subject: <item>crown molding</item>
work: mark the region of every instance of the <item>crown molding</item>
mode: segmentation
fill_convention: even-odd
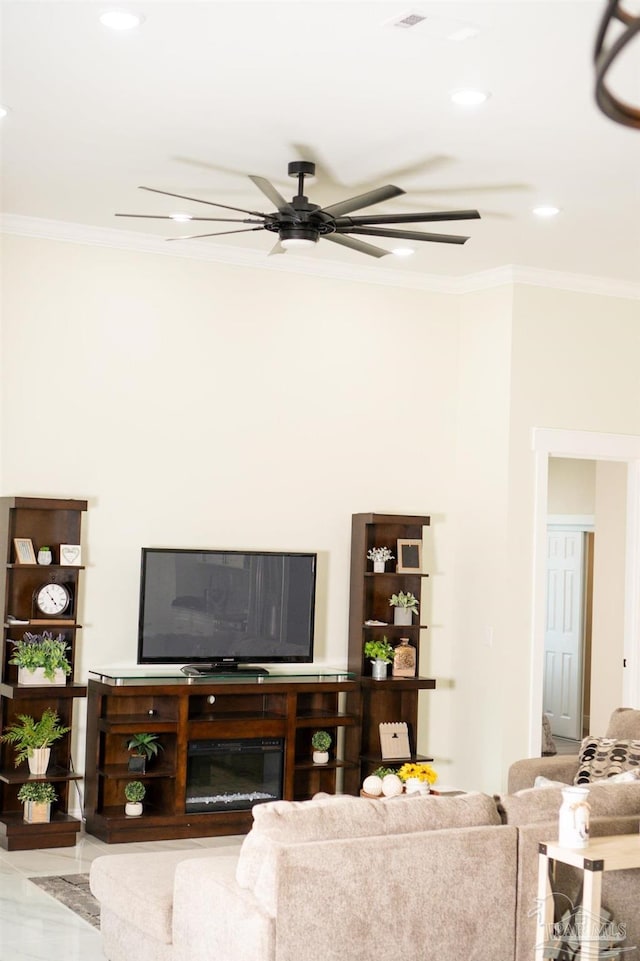
[[[382,266],[345,264],[335,261],[304,258],[288,253],[286,258],[212,243],[205,245],[189,241],[169,247],[164,239],[155,236],[113,228],[104,228],[60,221],[9,214],[0,216],[0,232],[12,235],[155,254],[278,272],[304,274],[332,279],[448,294],[462,294],[478,292],[506,285],[520,284],[640,300],[640,284],[612,278],[575,274],[514,265],[508,265],[463,276],[421,274]]]

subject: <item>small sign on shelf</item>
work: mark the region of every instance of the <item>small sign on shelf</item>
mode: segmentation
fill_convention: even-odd
[[[408,731],[408,727],[406,722],[391,722],[387,723],[381,722],[379,725],[381,749],[381,755],[382,759],[393,759],[406,758],[410,756],[410,751]]]

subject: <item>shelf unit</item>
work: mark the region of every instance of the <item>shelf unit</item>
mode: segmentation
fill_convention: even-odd
[[[81,626],[77,621],[81,566],[24,564],[17,562],[14,538],[30,538],[36,554],[40,546],[49,545],[57,557],[61,544],[80,545],[82,513],[87,510],[87,501],[80,500],[22,497],[2,497],[0,501],[0,547],[4,552],[4,575],[0,580],[3,633],[0,669],[0,725],[4,731],[22,713],[38,718],[47,707],[55,710],[64,726],[73,727],[73,709],[75,700],[86,696],[87,686],[74,681],[77,633]],[[13,746],[0,744],[0,844],[7,850],[73,846],[82,823],[68,813],[73,785],[82,775],[73,771],[71,756],[71,731],[52,746],[51,758],[47,774],[40,777],[30,775],[26,762],[15,768]],[[17,683],[17,666],[9,664],[13,649],[10,641],[20,639],[26,631],[41,633],[44,629],[63,636],[68,646],[67,655],[73,669],[65,686],[22,686]],[[51,822],[26,824],[17,794],[22,784],[31,780],[51,781],[59,798],[53,804]],[[62,617],[46,619],[35,615],[33,599],[35,591],[48,581],[64,584],[71,594],[71,605]]]
[[[423,540],[424,530],[430,523],[430,516],[359,513],[352,516],[351,567],[348,659],[348,669],[360,675],[361,699],[361,728],[359,745],[355,744],[356,732],[348,734],[350,751],[359,750],[361,762],[359,776],[361,780],[382,764],[394,766],[406,760],[433,760],[417,753],[417,733],[419,691],[436,689],[435,679],[419,676],[421,635],[428,625],[423,623],[422,586],[427,575],[421,572],[397,573],[395,569],[379,573],[373,573],[373,563],[366,557],[370,548],[388,546],[397,557],[397,540]],[[417,652],[418,672],[416,678],[389,677],[385,680],[372,680],[371,662],[364,656],[364,644],[367,640],[380,639],[385,635],[394,647],[402,637],[408,637]],[[411,752],[407,758],[390,761],[382,761],[380,746],[379,723],[407,722]],[[392,623],[376,626],[366,625],[367,620],[393,621],[392,609],[389,605],[390,596],[401,591],[413,593],[418,600],[420,617],[410,625],[397,626]]]
[[[303,800],[320,791],[334,794],[342,779],[359,770],[359,758],[346,752],[343,731],[359,729],[359,684],[346,673],[302,676],[222,677],[152,677],[103,674],[89,680],[86,766],[86,827],[89,832],[107,842],[168,839],[244,833],[252,826],[251,810],[192,812],[186,810],[188,747],[190,741],[214,739],[221,741],[245,738],[281,738],[284,744],[282,798]],[[131,733],[156,732],[164,749],[143,775],[127,771],[126,739]],[[142,780],[146,790],[143,815],[135,819],[124,815],[124,785],[131,779]],[[311,736],[318,729],[328,730],[333,738],[331,760],[325,765],[312,764]],[[346,697],[350,697],[351,709],[346,711]]]

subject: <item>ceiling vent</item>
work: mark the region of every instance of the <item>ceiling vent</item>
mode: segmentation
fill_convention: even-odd
[[[391,26],[402,28],[411,28],[416,26],[427,18],[422,15],[413,13],[403,16],[402,18],[391,21]]]

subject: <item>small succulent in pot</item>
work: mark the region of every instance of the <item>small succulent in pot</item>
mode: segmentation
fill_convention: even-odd
[[[135,771],[139,773],[145,773],[147,761],[158,755],[159,751],[164,749],[162,745],[157,742],[158,735],[146,732],[142,732],[131,735],[125,743],[127,748],[130,752],[128,767],[130,771]]]

